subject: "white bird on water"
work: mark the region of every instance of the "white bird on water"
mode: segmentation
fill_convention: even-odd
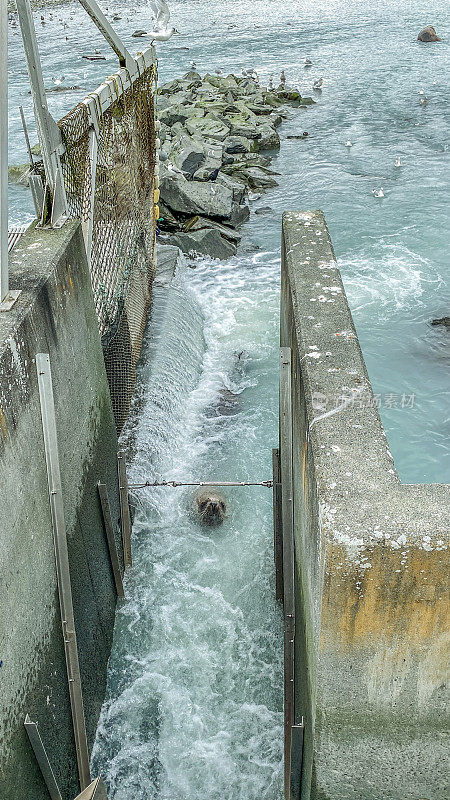
[[[150,5],[155,16],[154,28],[150,35],[152,45],[154,41],[168,41],[174,33],[178,33],[177,29],[171,26],[169,28],[170,12],[167,3],[163,0],[150,0]]]
[[[61,86],[64,80],[65,80],[65,76],[60,76],[62,77],[58,78],[53,77],[52,80],[55,86]]]
[[[313,87],[315,90],[319,90],[322,88],[323,84],[323,77],[320,77],[318,80],[314,81],[313,86]]]
[[[350,148],[350,147],[354,146],[353,145],[350,139],[348,139],[346,143],[346,147]]]
[[[403,164],[400,157],[398,156],[395,162],[395,167],[398,168],[402,166],[403,166]]]
[[[381,189],[373,189],[372,192],[376,198],[381,198],[385,197],[385,195],[382,187],[379,188]]]
[[[311,66],[312,66],[312,61],[308,58],[310,57],[305,57],[304,62],[305,69]]]

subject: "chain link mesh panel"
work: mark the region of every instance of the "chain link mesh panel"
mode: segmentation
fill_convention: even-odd
[[[97,162],[94,177],[91,170],[89,116],[86,106],[81,102],[59,122],[66,151],[61,161],[70,215],[81,219],[86,232],[92,214],[92,239],[90,265],[93,291],[117,429],[121,430],[128,413],[135,382],[135,368],[140,352],[147,313],[150,301],[154,267],[155,220],[154,207],[155,135],[154,103],[156,88],[156,68],[152,65],[99,117]]]

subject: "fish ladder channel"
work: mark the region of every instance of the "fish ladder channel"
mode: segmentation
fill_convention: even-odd
[[[272,493],[262,486],[224,488],[228,513],[220,528],[203,527],[192,512],[193,488],[147,487],[134,492],[136,505],[133,529],[133,567],[126,576],[126,599],[118,608],[107,690],[92,757],[93,768],[104,776],[110,800],[225,800],[280,800],[283,791],[283,627],[281,611],[276,603],[273,552]],[[182,260],[169,287],[155,287],[152,317],[148,326],[138,378],[135,405],[121,444],[129,452],[129,484],[151,481],[234,480],[252,481],[272,477],[271,449],[277,437],[278,355],[278,255],[260,253],[218,266],[206,260],[196,262],[193,271]]]

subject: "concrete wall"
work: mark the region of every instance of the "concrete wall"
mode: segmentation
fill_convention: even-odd
[[[392,800],[443,800],[448,797],[445,732],[448,641],[445,548],[448,538],[449,485],[401,485],[376,407],[367,404],[372,391],[322,212],[287,212],[283,221],[281,345],[293,348],[294,503],[296,566],[296,717],[306,719],[302,800],[378,800],[383,797]],[[353,396],[355,401],[327,418],[312,420],[344,403],[336,398]]]
[[[78,223],[73,221],[58,231],[27,231],[10,256],[12,288],[21,288],[23,293],[11,313],[0,314],[0,586],[0,742],[0,797],[4,800],[47,800],[48,796],[22,724],[26,713],[37,723],[64,798],[74,798],[79,790],[61,629],[35,359],[36,352],[49,352],[52,371],[75,618],[89,743],[91,747],[105,687],[107,661],[111,644],[116,597],[95,484],[100,480],[107,485],[118,547],[120,547],[118,490],[116,474],[117,440],[83,241]]]

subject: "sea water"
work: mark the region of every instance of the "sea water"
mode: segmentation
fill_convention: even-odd
[[[370,376],[399,474],[404,482],[447,482],[450,478],[448,331],[429,325],[431,319],[449,315],[449,114],[450,8],[444,0],[427,2],[427,18],[420,0],[337,0],[208,2],[172,2],[172,20],[181,33],[158,48],[160,83],[186,73],[193,59],[201,73],[220,68],[226,73],[255,67],[263,84],[284,69],[289,83],[312,95],[312,82],[323,75],[323,90],[309,110],[293,109],[280,130],[282,146],[272,163],[280,185],[252,204],[251,220],[243,228],[246,251],[225,262],[183,260],[171,289],[157,289],[140,365],[135,407],[123,438],[130,456],[130,480],[265,480],[271,476],[271,450],[277,439],[277,364],[281,213],[286,209],[321,209],[325,212]],[[93,755],[93,769],[105,775],[110,799],[213,800],[279,800],[282,795],[282,622],[274,600],[270,491],[261,486],[227,490],[228,514],[223,526],[213,532],[200,528],[191,514],[191,489],[135,490],[136,515],[133,530],[134,565],[126,580],[127,599],[118,610],[108,686]],[[47,84],[57,75],[81,89],[48,94],[51,110],[57,118],[115,68],[115,56],[94,64],[80,58],[95,47],[109,53],[82,10],[70,3],[53,9],[54,20],[37,26]],[[11,29],[10,160],[27,160],[19,129],[18,104],[31,116],[25,69],[17,32]],[[130,37],[135,28],[150,29],[150,8],[109,2],[108,9],[123,18],[115,24],[132,51],[146,42]],[[26,191],[12,186],[10,211],[13,222],[32,211]],[[445,42],[428,45],[417,44],[416,35],[425,24],[434,24]],[[382,186],[386,197],[378,201],[371,192]],[[310,134],[305,140],[286,139],[305,130]],[[260,217],[252,212],[264,205],[273,209]],[[306,56],[314,63],[308,70],[302,65]],[[422,88],[429,103],[419,104]],[[404,166],[393,166],[399,155]]]

